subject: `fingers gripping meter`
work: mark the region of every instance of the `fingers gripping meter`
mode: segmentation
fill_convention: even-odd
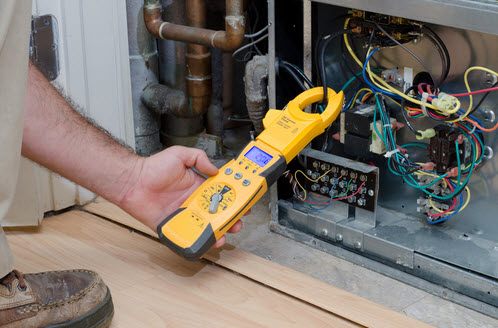
[[[250,142],[238,156],[220,169],[218,174],[208,179],[184,202],[180,208],[164,220],[157,229],[161,242],[178,254],[189,260],[197,260],[220,238],[229,230],[232,226],[250,207],[254,205],[285,170],[288,163],[314,138],[322,133],[338,116],[342,108],[344,96],[342,92],[337,93],[328,88],[328,105],[322,114],[312,114],[303,112],[304,107],[323,99],[323,88],[317,87],[304,92],[288,103],[284,110],[270,109],[263,120],[265,129],[255,140]]]

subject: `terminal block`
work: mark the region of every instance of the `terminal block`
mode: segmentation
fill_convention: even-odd
[[[339,201],[364,209],[370,212],[375,212],[377,204],[378,182],[378,168],[373,166],[314,150],[304,149],[300,154],[306,158],[306,173],[310,179],[315,180],[314,182],[307,180],[304,185],[307,190],[330,199],[331,197],[344,198]]]

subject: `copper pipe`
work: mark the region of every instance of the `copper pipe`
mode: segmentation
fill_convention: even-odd
[[[206,46],[188,43],[187,47],[186,58],[186,77],[189,108],[182,116],[187,117],[202,115],[207,111],[211,100],[212,85],[211,66],[211,54]],[[205,0],[186,0],[186,14],[187,24],[192,27],[203,28],[206,26],[206,7]]]
[[[145,0],[144,7],[144,18],[147,29],[154,37],[167,40],[172,40],[190,43],[212,47],[225,51],[232,51],[239,47],[244,38],[245,28],[245,20],[243,14],[243,0],[226,0],[226,4],[225,31],[216,31],[193,26],[186,26],[174,24],[162,21],[161,16],[161,7],[160,0]]]

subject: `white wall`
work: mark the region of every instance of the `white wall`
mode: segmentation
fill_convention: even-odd
[[[122,0],[103,1],[99,0],[33,0],[33,16],[52,14],[58,20],[59,39],[60,75],[53,83],[62,87],[67,95],[90,117],[116,137],[134,147],[134,135],[126,17],[126,2]],[[94,199],[94,194],[83,188],[23,158],[15,199],[3,225],[37,225],[43,217],[44,212],[62,209],[76,204],[81,205]]]

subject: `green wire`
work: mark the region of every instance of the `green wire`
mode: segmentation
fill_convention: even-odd
[[[342,88],[341,91],[345,91],[353,82],[358,77],[362,75],[362,72],[360,72],[351,77]],[[377,73],[381,73],[381,70],[377,69],[370,69],[374,72]]]
[[[456,196],[466,185],[472,175],[475,165],[476,161],[475,160],[475,143],[471,140],[469,136],[465,131],[461,131],[465,136],[471,143],[472,149],[472,164],[466,179],[463,184],[458,184],[458,186],[452,194],[445,196],[438,196],[431,193],[422,188],[421,190],[428,195],[436,199],[443,200],[448,200]],[[417,187],[413,185],[404,177],[405,182],[417,188]],[[412,176],[407,176],[415,183],[417,183],[413,178]],[[460,181],[460,176],[459,178],[459,183]],[[461,173],[460,170],[459,173]]]
[[[340,198],[346,196],[349,191],[350,185],[352,181],[352,179],[350,179],[348,183],[346,191],[341,195],[334,196],[333,198]]]
[[[420,147],[426,149],[428,149],[429,145],[424,143],[412,142],[414,143],[411,143],[405,144],[401,146],[402,148],[411,147]]]

